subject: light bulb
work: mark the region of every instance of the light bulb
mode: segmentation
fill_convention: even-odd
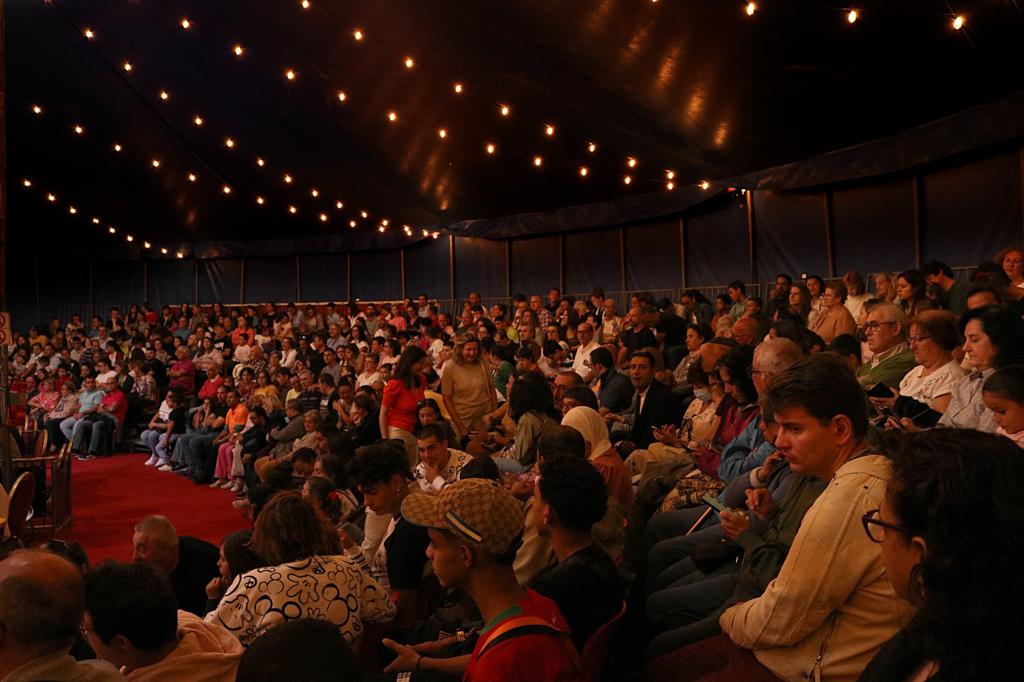
[[[342,210],[344,208],[344,204],[342,201],[338,200],[335,205],[338,210]]]
[[[121,152],[123,148],[122,147],[119,143],[115,143],[113,146],[113,150],[116,152]]]
[[[228,137],[227,139],[226,137],[224,142],[225,146],[229,148],[233,148],[235,145],[235,143],[232,138]]]
[[[311,191],[311,196],[315,198],[319,197],[319,191],[315,188],[314,187]]]
[[[166,247],[162,247],[160,248],[161,254],[167,255],[166,254],[168,253],[168,249]]]
[[[851,24],[855,23],[859,17],[858,11],[854,9],[849,11],[847,17],[847,21]]]
[[[287,69],[284,74],[287,80],[293,80],[296,78],[296,74],[294,70],[292,69]]]
[[[84,36],[88,39],[92,39],[95,37],[95,33],[90,28],[86,28],[84,31]]]
[[[128,234],[127,236],[126,234],[126,241],[131,242],[135,241],[134,240],[134,238],[132,235]]]
[[[340,102],[344,102],[347,98],[347,94],[344,91],[341,90],[337,91],[337,97]]]
[[[159,168],[161,163],[158,159],[154,159],[151,161],[151,165],[155,168]]]
[[[673,170],[666,170],[666,178],[669,180],[673,180],[675,176],[675,174]]]
[[[381,225],[385,226],[385,227],[389,225],[389,221],[388,219],[384,219],[381,221]]]
[[[964,25],[966,21],[964,15],[958,15],[953,19],[952,25],[955,30],[960,30]]]
[[[288,209],[289,213],[294,214],[298,213],[297,212],[297,208],[294,206],[289,206]]]
[[[320,221],[326,223],[328,220],[328,215],[324,213],[320,213],[319,216]]]
[[[115,234],[116,232],[116,228],[112,226],[109,226],[108,228],[108,232],[111,234]]]
[[[745,11],[748,16],[752,16],[757,10],[757,6],[755,2],[750,2],[745,6]]]
[[[356,228],[357,226],[357,224],[355,220],[350,220],[349,222],[349,226],[352,228]]]
[[[495,153],[496,148],[494,144],[492,143],[488,143],[485,148],[487,154],[491,155]]]
[[[309,0],[302,0],[301,4],[300,2],[302,8],[304,9],[308,9],[312,6]]]
[[[510,107],[507,105],[501,105],[499,110],[501,115],[504,116],[508,116],[510,113]]]
[[[176,253],[176,257],[180,259],[184,258],[184,253],[181,251],[177,251]]]
[[[363,40],[364,36],[363,32],[359,29],[357,29],[353,32],[353,36],[356,41],[360,41]]]
[[[197,176],[193,173],[189,173],[187,177],[190,182],[196,182]]]
[[[674,189],[674,182],[670,181],[666,183],[666,189],[670,191]]]
[[[545,127],[545,134],[549,136],[553,136],[555,132],[555,128],[552,124],[547,124]]]
[[[632,180],[631,176],[627,175],[623,178],[623,183],[627,185],[631,184]]]
[[[227,195],[231,194],[232,190],[231,186],[225,185],[222,188],[222,192],[226,195]]]
[[[533,160],[533,165],[536,167],[540,167],[543,163],[543,159],[539,156],[535,156]]]
[[[422,235],[425,237],[429,236],[429,231],[425,229],[422,230]]]
[[[92,219],[92,223],[97,225],[101,222],[99,218],[97,217],[93,217]]]
[[[38,115],[42,114],[43,110],[41,106],[37,105],[33,105],[32,108],[33,114],[34,112],[37,116]]]
[[[443,139],[447,137],[447,133],[446,129],[442,128],[438,130],[438,136]]]
[[[188,18],[183,18],[180,23],[181,27],[186,30],[187,30],[191,27],[191,23]]]
[[[257,196],[256,199],[256,203],[259,205],[264,205],[265,201],[263,197],[261,196]]]
[[[259,167],[264,167],[265,163],[264,159],[260,157],[257,157],[256,162]]]
[[[589,171],[587,167],[585,166],[581,166],[579,170],[579,172],[580,176],[585,177],[588,175]]]
[[[133,69],[133,65],[129,62],[125,61],[122,66],[125,71],[129,72]]]
[[[383,225],[378,228],[378,230],[379,232],[384,233],[386,229]]]
[[[627,162],[627,166],[631,168],[635,168],[637,164],[637,160],[633,157],[628,157]]]
[[[68,210],[69,214],[73,215],[77,214],[77,209],[73,206],[69,206]]]
[[[28,188],[32,186],[32,182],[28,179],[24,179],[23,182],[24,187]]]
[[[360,216],[364,219],[367,219],[368,217],[368,212],[364,210],[360,212]]]
[[[407,69],[409,69],[413,68],[415,63],[414,62],[413,58],[407,56],[404,60],[404,64]]]
[[[453,89],[456,94],[461,94],[463,91],[463,85],[457,82],[453,84]]]
[[[194,117],[193,121],[196,126],[202,126],[204,121],[203,121],[202,117],[198,116]]]
[[[76,125],[72,128],[74,132],[79,135],[83,134],[84,130],[84,128],[80,125]]]
[[[440,235],[440,233],[435,231],[431,235],[433,239],[438,239]]]
[[[283,177],[284,183],[289,184],[293,182],[293,178],[289,174],[285,174]]]
[[[150,249],[151,247],[151,243],[147,241],[144,241],[143,243],[143,247],[146,249]]]
[[[242,56],[244,52],[244,48],[239,44],[235,44],[233,48],[233,53],[237,56]]]
[[[52,203],[52,202],[56,202],[56,196],[51,193],[47,195],[47,200]]]
[[[711,185],[709,181],[705,180],[702,180],[699,184],[700,188],[705,191],[709,189]]]
[[[394,123],[397,119],[397,113],[393,111],[390,111],[387,116],[389,121]]]
[[[591,142],[590,141],[587,148],[590,153],[594,153],[597,149],[597,145],[595,143]]]

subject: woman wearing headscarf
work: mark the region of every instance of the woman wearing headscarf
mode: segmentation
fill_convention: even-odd
[[[586,443],[587,456],[592,465],[600,472],[607,485],[609,495],[626,507],[633,501],[634,494],[631,477],[622,459],[610,442],[607,427],[605,421],[598,412],[589,407],[577,406],[568,411],[564,416],[561,423],[574,429],[580,433]]]

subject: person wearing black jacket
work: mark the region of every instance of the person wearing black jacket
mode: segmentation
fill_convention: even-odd
[[[654,378],[656,363],[652,353],[645,351],[637,351],[631,357],[629,367],[630,379],[635,390],[630,409],[626,415],[612,419],[626,421],[631,427],[625,442],[621,447],[628,451],[638,448],[645,448],[654,442],[653,428],[678,423],[682,415],[681,397],[675,394],[666,386]]]

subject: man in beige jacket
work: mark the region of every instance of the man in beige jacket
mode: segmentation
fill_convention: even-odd
[[[719,618],[724,634],[671,654],[676,670],[686,671],[681,679],[696,679],[715,671],[725,679],[855,681],[873,655],[898,631],[911,615],[911,606],[898,598],[887,580],[878,545],[870,541],[861,528],[861,516],[880,506],[891,471],[888,458],[871,452],[867,442],[867,401],[856,379],[840,359],[820,353],[804,359],[775,377],[766,393],[780,429],[776,444],[794,472],[830,481],[827,488],[807,512],[779,574],[760,597],[731,606]]]

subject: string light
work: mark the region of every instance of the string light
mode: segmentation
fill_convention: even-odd
[[[851,9],[847,15],[847,19],[848,23],[853,24],[858,20],[859,16],[859,12],[855,9]]]
[[[335,205],[338,210],[342,210],[344,208],[344,204],[342,201],[338,200]]]
[[[456,95],[457,94],[461,94],[463,91],[463,86],[461,83],[457,82],[453,84],[453,89]]]
[[[672,180],[675,178],[675,174],[673,170],[666,170],[666,177],[668,180]]]
[[[194,117],[193,121],[196,126],[202,126],[204,122],[202,118],[202,117],[198,115]]]
[[[296,78],[296,74],[294,70],[292,69],[287,69],[284,74],[286,79],[290,81],[295,79]]]
[[[581,166],[579,169],[579,173],[581,177],[586,177],[589,173],[589,169],[585,166]]]
[[[122,151],[122,147],[119,143],[115,143],[113,146],[113,150],[118,153]]]
[[[259,205],[264,205],[265,201],[263,197],[261,196],[257,196],[256,199],[256,203]]]
[[[502,104],[499,109],[501,116],[505,117],[509,116],[510,112],[510,107],[507,105]]]
[[[390,122],[396,122],[398,117],[396,112],[392,111],[390,111],[387,116],[387,117]]]
[[[433,239],[438,239],[440,235],[440,233],[436,231],[431,234],[431,235]]]
[[[550,137],[550,136],[554,136],[555,132],[555,128],[554,126],[550,124],[546,124],[545,129],[545,134]]]
[[[196,182],[197,178],[197,176],[193,173],[189,173],[187,177],[190,182]]]
[[[319,195],[319,191],[315,188],[314,187],[311,191],[311,196],[316,199]]]
[[[108,226],[108,232],[111,234],[115,234],[116,232],[116,228],[112,226]]]
[[[161,164],[160,160],[154,158],[151,162],[152,167],[155,168],[159,168]]]
[[[755,2],[750,2],[745,6],[745,11],[748,16],[753,16],[757,9],[757,6]]]
[[[165,247],[161,247],[160,250],[161,254],[167,255],[166,254],[168,253],[168,249]]]
[[[447,133],[446,129],[442,128],[438,130],[438,136],[443,139],[447,137]]]
[[[228,137],[227,139],[226,137],[224,143],[226,147],[231,148],[235,147],[235,143],[232,138]]]
[[[404,64],[407,69],[411,69],[414,67],[415,63],[412,57],[407,56],[404,60]]]
[[[357,224],[355,220],[350,220],[349,223],[350,228],[354,228],[353,229],[357,227]]]
[[[368,212],[364,210],[362,211],[360,211],[360,215],[363,219],[367,219],[368,217]]]
[[[32,106],[32,110],[34,114],[39,115],[41,115],[43,111],[42,107],[36,104]]]
[[[231,186],[225,185],[222,188],[222,192],[226,195],[227,195],[231,194],[232,190]]]
[[[128,72],[132,71],[133,67],[131,63],[127,61],[123,63],[122,67],[124,71]]]
[[[590,142],[587,147],[588,151],[592,153],[596,152],[597,148],[596,144],[592,142]]]
[[[488,155],[492,155],[494,154],[496,150],[496,146],[492,143],[488,143],[485,148],[485,150]]]
[[[952,25],[955,30],[960,30],[964,25],[966,20],[963,15],[957,15],[953,20]]]
[[[637,164],[637,160],[633,157],[628,157],[627,160],[627,166],[631,168],[635,168]]]
[[[320,221],[325,223],[328,221],[328,217],[326,213],[320,213],[319,216]]]
[[[285,174],[283,177],[284,183],[289,184],[293,182],[293,178],[289,174]]]
[[[339,90],[338,92],[337,90],[337,98],[340,102],[344,102],[347,98],[347,94],[343,90]]]
[[[302,9],[308,9],[312,6],[309,0],[302,0],[301,5]]]
[[[385,227],[386,227],[389,225],[389,221],[388,219],[384,219],[381,221],[381,225]]]
[[[143,243],[143,247],[146,249],[150,249],[151,247],[151,243],[147,241],[144,241]]]
[[[159,96],[161,100],[166,101],[169,99],[169,94],[167,91],[163,90],[159,92]]]
[[[381,225],[378,229],[378,230],[380,233],[384,233],[386,229],[385,226]]]
[[[232,50],[236,57],[241,57],[244,53],[244,49],[242,45],[236,43]]]
[[[533,160],[533,165],[536,167],[541,167],[543,163],[543,159],[539,156],[535,156]]]
[[[191,27],[191,23],[188,18],[183,18],[180,23],[182,29],[187,30]]]
[[[293,206],[289,206],[287,211],[293,215],[294,215],[299,212],[299,209],[298,209]]]
[[[674,184],[671,180],[666,183],[666,189],[670,191],[674,189]]]
[[[184,257],[184,253],[181,251],[177,251],[176,253],[176,257],[180,259],[183,259]]]
[[[97,225],[101,222],[99,218],[97,217],[93,217],[92,219],[92,223]]]
[[[84,130],[84,128],[80,125],[76,124],[73,128],[73,130],[76,134],[81,135],[83,134]]]
[[[29,188],[32,186],[32,182],[28,179],[24,179],[23,182],[23,186],[27,188]]]
[[[429,231],[425,229],[422,230],[422,235],[425,237],[429,236]]]
[[[92,40],[95,36],[95,34],[91,28],[86,28],[83,33],[86,38]]]
[[[134,240],[134,238],[131,234],[127,234],[129,235],[126,235],[126,241],[131,242],[135,241]]]
[[[257,157],[256,162],[259,167],[264,167],[265,163],[264,159],[260,157]]]
[[[73,206],[69,206],[68,210],[69,214],[73,215],[77,214],[77,209]]]
[[[628,185],[632,183],[632,179],[630,175],[625,175],[623,179],[624,184]]]
[[[709,187],[711,186],[710,182],[706,180],[702,180],[699,184],[699,186],[702,190],[706,191],[711,188]]]
[[[353,32],[353,36],[356,41],[362,41],[364,37],[362,30],[358,29],[357,29]]]

